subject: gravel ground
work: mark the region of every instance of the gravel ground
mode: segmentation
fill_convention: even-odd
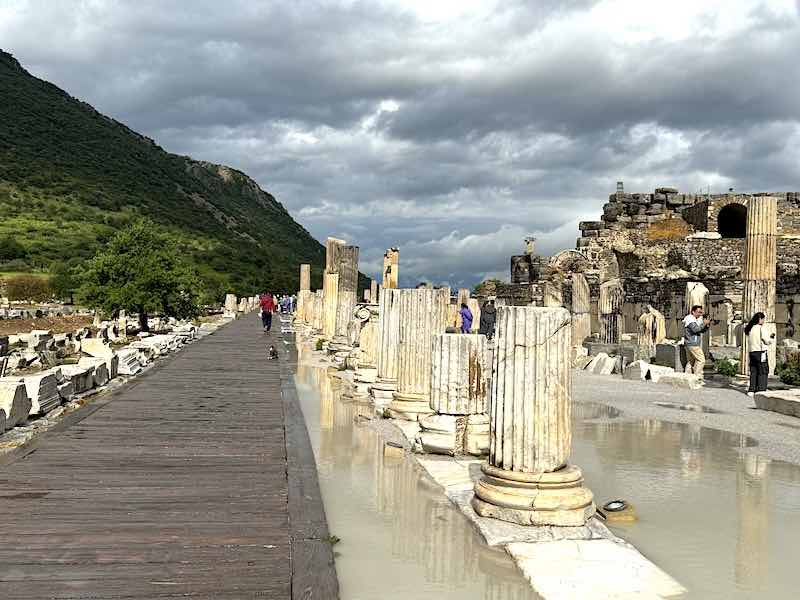
[[[700,425],[704,427],[746,435],[756,441],[758,445],[749,451],[775,459],[800,465],[800,419],[757,409],[752,399],[742,392],[718,381],[707,381],[705,388],[700,390],[678,389],[666,384],[625,380],[618,375],[609,376],[597,375],[576,370],[573,379],[573,398],[578,403],[598,403],[616,408],[624,413],[614,421],[625,420],[656,419],[665,421]],[[691,405],[692,410],[681,410],[677,408],[660,406],[656,403],[668,403],[676,405]],[[712,410],[718,412],[702,412],[701,407]]]

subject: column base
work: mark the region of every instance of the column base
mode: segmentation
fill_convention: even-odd
[[[481,414],[457,415],[430,414],[419,416],[421,430],[416,439],[416,449],[422,453],[441,454],[453,456],[468,455],[480,456],[488,453],[489,447],[489,417]]]
[[[376,408],[376,412],[380,410],[381,411],[391,403],[395,389],[396,391],[396,380],[390,380],[379,378],[376,382],[370,385],[369,390],[369,394]]]
[[[528,473],[509,471],[484,464],[482,468],[483,476],[475,485],[475,493],[471,505],[478,515],[524,525],[582,526],[596,513],[592,492],[583,486],[582,471],[577,466],[568,465],[557,471],[548,473]]]
[[[426,395],[418,394],[406,394],[394,392],[392,397],[392,401],[388,406],[386,411],[389,417],[399,419],[413,421],[417,421],[420,417],[434,413],[430,406],[430,400]]]

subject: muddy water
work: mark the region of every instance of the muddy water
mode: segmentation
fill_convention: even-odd
[[[384,456],[383,444],[374,431],[353,421],[365,406],[341,400],[335,380],[330,380],[322,370],[301,365],[296,376],[298,394],[317,461],[321,489],[331,533],[341,539],[334,547],[342,600],[533,600],[537,598],[504,551],[486,548],[467,521],[444,496],[441,490],[408,460]]]
[[[634,544],[641,552],[681,582],[690,592],[687,597],[706,599],[800,598],[797,586],[797,552],[800,547],[800,467],[763,457],[751,438],[690,425],[651,420],[626,422],[620,411],[602,406],[581,404],[574,406],[573,461],[582,467],[588,483],[599,502],[619,497],[634,503],[640,521],[611,527],[617,534]]]
[[[800,467],[765,458],[748,437],[689,425],[653,420],[627,420],[623,411],[599,405],[575,404],[572,461],[581,466],[598,503],[621,497],[634,504],[639,521],[610,527],[689,589],[688,599],[797,599],[797,551],[800,547]],[[367,407],[341,399],[334,383],[319,369],[300,366],[297,377],[298,391],[316,456],[323,496],[332,533],[339,537],[336,562],[344,600],[402,599],[536,599],[504,552],[488,549],[435,485],[407,461],[384,456],[382,443],[372,430],[353,421]],[[676,410],[694,410],[693,406],[675,405]]]

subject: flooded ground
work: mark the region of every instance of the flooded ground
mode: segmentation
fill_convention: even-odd
[[[615,533],[634,544],[641,552],[683,584],[691,593],[686,597],[704,599],[797,598],[795,550],[800,546],[800,467],[762,457],[755,442],[745,436],[690,425],[653,420],[625,421],[622,411],[601,405],[578,404],[574,406],[573,461],[580,465],[599,503],[618,497],[632,502],[640,519],[634,523],[610,526]],[[676,410],[694,409],[676,405]]]
[[[639,521],[610,527],[690,590],[687,598],[710,599],[797,598],[794,551],[800,543],[800,467],[760,456],[757,444],[748,437],[692,425],[651,419],[627,420],[624,411],[598,404],[574,404],[573,462],[581,466],[599,504],[620,497],[634,504]],[[332,533],[343,539],[335,547],[343,600],[394,599],[520,599],[537,598],[504,552],[487,548],[437,487],[406,460],[383,456],[383,444],[371,428],[354,423],[360,405],[342,400],[333,382],[319,369],[300,366],[297,377],[298,392],[317,459],[321,488]],[[693,406],[676,403],[671,409],[704,413]]]
[[[323,370],[300,365],[296,379],[298,393],[317,462],[321,490],[331,533],[342,539],[334,547],[342,600],[534,600],[539,598],[529,587],[509,556],[501,549],[491,549],[485,546],[464,517],[446,498],[438,486],[418,470],[410,460],[384,455],[382,442],[374,430],[353,422],[360,405],[341,400],[335,381],[329,380]]]

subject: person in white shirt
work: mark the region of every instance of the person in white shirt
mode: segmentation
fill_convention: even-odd
[[[749,357],[750,384],[747,395],[752,396],[757,392],[766,391],[769,369],[767,346],[773,343],[774,333],[768,335],[764,329],[765,317],[764,312],[756,312],[744,328],[744,333],[747,337]]]

